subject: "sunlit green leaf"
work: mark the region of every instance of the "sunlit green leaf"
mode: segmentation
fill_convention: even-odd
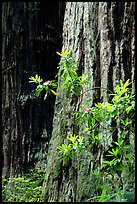
[[[51,88],[51,92],[55,95],[57,95],[57,93],[53,90]]]

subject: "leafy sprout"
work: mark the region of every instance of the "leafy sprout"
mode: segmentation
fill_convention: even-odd
[[[34,78],[33,76],[29,77],[29,83],[33,83],[40,84],[41,81],[40,76],[39,77],[37,73]]]

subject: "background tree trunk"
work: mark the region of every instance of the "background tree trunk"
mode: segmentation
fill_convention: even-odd
[[[87,77],[89,81],[87,86],[84,89],[85,93],[82,98],[77,100],[65,98],[64,93],[58,92],[59,96],[63,97],[63,100],[57,97],[56,104],[56,109],[54,119],[54,126],[49,148],[48,152],[47,169],[43,191],[46,202],[56,201],[57,202],[83,202],[95,194],[95,182],[92,173],[96,166],[100,164],[103,153],[100,149],[94,154],[90,154],[86,151],[77,158],[73,160],[71,164],[64,166],[58,160],[57,148],[66,141],[66,137],[71,133],[75,134],[75,123],[73,119],[73,112],[82,100],[82,103],[91,106],[96,102],[101,101],[108,101],[110,100],[108,96],[109,92],[108,90],[114,92],[115,84],[121,80],[125,81],[129,78],[132,82],[133,93],[134,92],[135,52],[135,2],[67,2],[65,12],[63,36],[63,50],[68,49],[74,52],[74,58],[80,62],[79,70],[80,74],[84,73]],[[108,139],[106,134],[102,140],[102,146],[107,150],[111,144],[114,138],[110,135]],[[102,87],[99,89],[94,89],[94,87]],[[79,128],[79,134],[82,132]]]
[[[62,30],[64,15],[65,3],[59,2],[44,3],[42,2],[3,2],[2,5],[2,121],[3,155],[3,175],[9,175],[9,173],[22,173],[35,163],[40,163],[41,166],[43,157],[45,163],[47,151],[47,146],[51,136],[52,130],[52,122],[54,111],[55,96],[49,96],[44,102],[43,97],[39,98],[34,97],[34,85],[28,83],[28,78],[35,75],[37,73],[44,79],[53,79],[57,73],[57,67],[59,59],[55,52],[61,50],[62,42]]]

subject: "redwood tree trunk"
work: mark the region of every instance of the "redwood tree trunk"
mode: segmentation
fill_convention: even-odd
[[[66,137],[71,133],[75,133],[73,116],[73,112],[81,101],[83,105],[91,106],[94,102],[103,101],[109,101],[108,93],[110,91],[114,92],[114,88],[116,84],[121,79],[124,81],[131,79],[133,91],[134,93],[135,67],[135,2],[67,2],[66,6],[64,23],[63,38],[63,50],[68,49],[74,52],[74,58],[80,62],[79,73],[84,73],[88,80],[88,84],[84,89],[85,95],[76,101],[64,97],[64,94],[59,91],[58,93],[63,99],[57,98],[56,103],[56,108],[54,120],[54,125],[52,137],[50,143],[48,154],[47,167],[43,192],[46,202],[82,202],[87,201],[90,197],[95,195],[95,183],[92,173],[96,166],[100,165],[103,152],[100,148],[95,154],[90,154],[86,151],[77,158],[73,160],[71,164],[67,166],[63,166],[58,160],[59,155],[57,153],[57,149],[61,144],[66,142]],[[113,139],[112,135],[107,138],[107,134],[103,136],[102,141],[103,148],[107,150],[111,144]],[[82,134],[81,129],[78,129],[79,134]],[[97,89],[93,87],[102,87]]]
[[[3,2],[2,5],[2,131],[3,153],[3,175],[6,175],[24,172],[28,167],[39,162],[41,166],[43,158],[45,163],[47,151],[47,146],[51,136],[52,130],[52,122],[54,111],[55,96],[49,96],[44,102],[43,97],[38,98],[34,97],[34,85],[28,83],[28,78],[35,75],[37,73],[44,79],[54,79],[57,72],[57,68],[59,59],[55,52],[61,50],[62,42],[62,30],[64,15],[65,3],[59,2],[44,3],[42,2]]]

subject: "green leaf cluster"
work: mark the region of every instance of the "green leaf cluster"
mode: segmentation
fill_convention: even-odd
[[[4,202],[41,202],[43,201],[42,192],[42,186],[45,174],[45,169],[35,168],[27,173],[26,175],[19,177],[14,177],[7,179],[3,178],[5,177],[3,175],[2,182],[2,195]]]
[[[74,95],[79,95],[81,90],[81,87],[86,85],[87,81],[84,75],[80,76],[78,76],[78,65],[79,63],[75,61],[74,60],[70,55],[70,52],[68,50],[64,51],[60,52],[62,53],[56,52],[60,57],[61,55],[61,60],[59,64],[59,69],[58,74],[54,77],[57,78],[59,77],[63,82],[62,85],[58,87],[58,89],[63,90],[65,90],[66,94],[66,97],[69,97],[71,93],[76,94]],[[29,83],[35,83],[37,86],[35,90],[35,94],[37,97],[40,96],[41,93],[44,89],[46,92],[44,99],[46,99],[48,94],[50,94],[57,95],[55,91],[59,83],[54,81],[56,80],[52,80],[51,79],[50,84],[42,83],[43,81],[37,73],[34,78],[33,76],[29,77]]]
[[[83,133],[82,142],[79,151],[83,149],[90,151],[101,147],[101,129],[106,130],[106,133],[110,128],[110,138],[116,129],[118,133],[118,141],[112,141],[112,149],[107,151],[106,156],[103,160],[101,168],[101,171],[99,171],[99,179],[96,178],[99,184],[95,184],[98,192],[96,196],[91,198],[92,201],[105,202],[114,200],[117,201],[125,201],[127,200],[126,196],[129,192],[130,195],[129,189],[123,189],[116,187],[124,184],[119,184],[123,182],[120,174],[125,173],[127,177],[130,177],[131,182],[134,182],[132,178],[135,173],[135,169],[134,162],[135,160],[133,150],[133,146],[131,142],[126,143],[127,137],[134,133],[135,113],[135,96],[131,94],[131,89],[127,86],[131,85],[128,79],[124,84],[120,79],[120,83],[116,86],[114,94],[111,94],[112,98],[111,102],[107,102],[97,103],[92,107],[82,106],[74,114],[78,125],[82,124],[83,128]],[[78,136],[72,136],[72,135],[68,138],[72,143],[68,145],[62,144],[59,148],[62,158],[66,157],[65,160],[69,158],[73,159],[75,154],[74,148]],[[129,185],[128,180],[124,186]],[[132,184],[131,195],[133,192],[133,186]],[[115,121],[115,126],[111,125]]]
[[[48,80],[43,83],[42,84],[43,80],[44,79],[40,79],[40,75],[39,77],[37,73],[34,78],[32,75],[29,79],[30,80],[29,83],[35,83],[37,86],[35,90],[35,94],[38,98],[42,92],[45,91],[46,93],[44,97],[44,101],[47,97],[47,95],[52,93],[53,95],[57,95],[55,91],[55,90],[57,86],[57,82],[55,82],[55,80],[48,81],[50,80]]]
[[[78,136],[70,134],[71,135],[67,136],[67,140],[71,142],[72,143],[67,144],[63,143],[65,144],[60,145],[57,149],[60,154],[60,160],[63,160],[66,165],[67,163],[70,157],[70,159],[71,159],[75,158],[76,152],[80,151],[81,149],[82,151],[83,145],[83,137]]]
[[[63,82],[61,86],[58,88],[61,90],[65,90],[66,94],[66,97],[69,97],[71,93],[76,94],[74,95],[79,95],[81,90],[81,86],[85,86],[87,82],[84,75],[80,76],[78,76],[78,62],[74,61],[73,57],[70,56],[70,52],[67,51],[60,53],[58,52],[56,53],[62,57],[60,62],[59,65],[59,71],[57,75]],[[65,53],[67,52],[67,54]]]
[[[34,78],[33,76],[29,77],[29,83],[33,83],[40,84],[41,81],[40,76],[39,77],[37,73]]]

